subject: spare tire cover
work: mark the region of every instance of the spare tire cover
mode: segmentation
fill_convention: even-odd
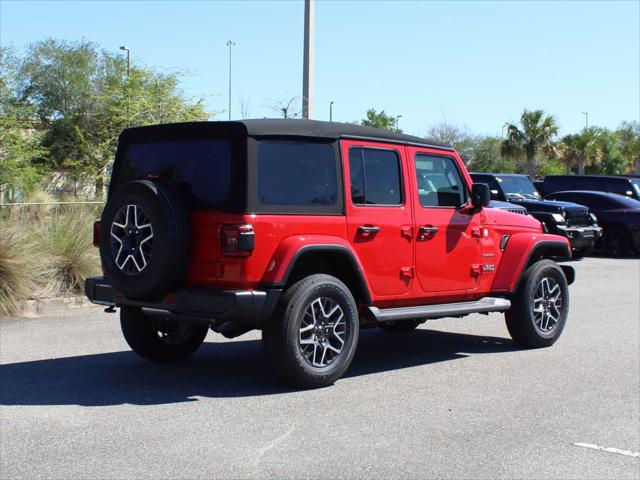
[[[105,274],[117,290],[123,293],[129,298],[143,300],[157,300],[185,279],[191,244],[191,232],[188,214],[178,196],[165,185],[147,180],[137,180],[125,183],[111,195],[103,212],[100,225],[100,255]]]

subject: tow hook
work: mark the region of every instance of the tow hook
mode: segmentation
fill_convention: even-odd
[[[115,306],[111,305],[104,309],[104,312],[107,313],[114,313],[116,311]]]

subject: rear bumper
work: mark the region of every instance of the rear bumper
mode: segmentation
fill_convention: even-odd
[[[93,277],[85,279],[85,293],[88,299],[94,304],[119,307],[130,306],[159,311],[166,311],[177,317],[182,317],[199,320],[207,323],[234,322],[247,327],[258,328],[265,320],[269,318],[275,309],[281,294],[282,289],[250,290],[180,290],[161,301],[155,302],[132,300],[116,290],[108,279],[104,277]]]

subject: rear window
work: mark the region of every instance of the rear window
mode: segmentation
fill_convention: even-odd
[[[305,141],[264,140],[259,143],[257,163],[258,177],[258,200],[264,205],[271,205],[319,207],[336,205],[338,201],[338,186],[335,155],[332,145],[325,143],[313,143]]]
[[[231,177],[231,146],[227,140],[219,139],[208,139],[204,140],[186,140],[143,143],[133,143],[126,147],[118,174],[118,184],[137,179],[157,179],[179,191],[187,206],[193,208],[209,208],[221,206],[227,202],[230,193]]]

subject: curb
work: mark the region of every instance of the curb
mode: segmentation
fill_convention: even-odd
[[[100,308],[100,306],[93,304],[84,296],[76,296],[72,297],[54,298],[31,300],[20,302],[20,308],[16,316],[30,318],[59,315],[67,313],[70,313],[84,309],[93,308]]]

